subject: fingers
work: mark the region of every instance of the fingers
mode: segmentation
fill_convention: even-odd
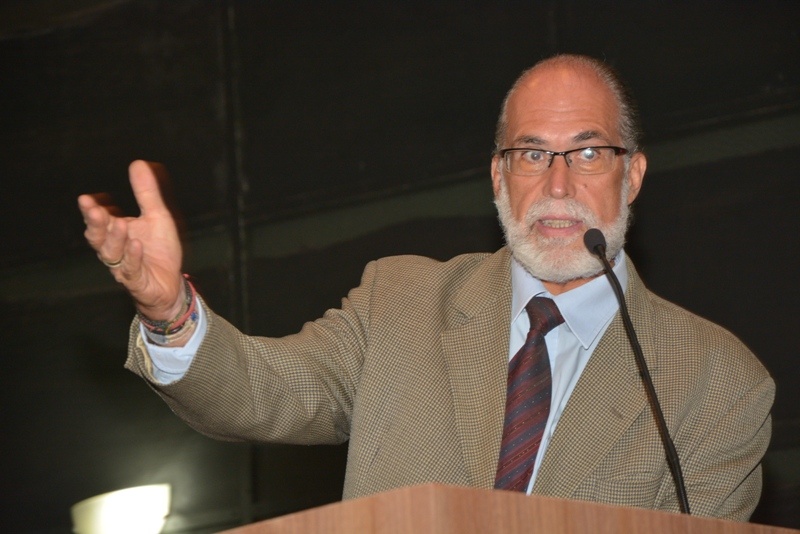
[[[93,207],[97,205],[97,203],[92,195],[85,194],[78,197],[78,205],[81,212],[85,217],[88,210]]]
[[[83,217],[84,221],[87,225],[91,222],[96,222],[98,218],[102,216],[102,211],[97,211],[93,214],[92,212],[101,207],[94,195],[85,194],[78,197],[78,205]]]
[[[128,236],[127,225],[127,220],[117,218],[108,231],[104,242],[97,252],[98,257],[109,269],[116,281],[122,284],[136,297],[135,293],[141,290],[143,275],[143,244],[137,239],[133,239]]]
[[[152,215],[166,210],[166,208],[159,185],[157,177],[152,165],[147,162],[140,160],[132,162],[129,168],[129,176],[132,189],[138,205],[141,211],[142,216]]]
[[[111,223],[114,218],[107,209],[99,205],[94,197],[90,195],[81,195],[78,200],[80,210],[81,210],[86,227],[84,234],[90,245],[98,252],[105,241]]]
[[[125,219],[117,218],[111,218],[106,230],[102,243],[96,248],[99,257],[105,264],[111,268],[119,268],[124,260],[126,246],[128,241],[127,222]]]
[[[79,207],[83,215],[86,228],[84,235],[90,245],[97,253],[99,259],[111,269],[120,268],[128,240],[126,219],[112,216],[109,209],[98,204],[97,199],[91,195],[81,195],[78,200]]]
[[[126,286],[129,291],[135,291],[142,278],[142,265],[143,251],[141,241],[134,239],[125,239],[124,246],[118,264],[109,269],[116,280]]]

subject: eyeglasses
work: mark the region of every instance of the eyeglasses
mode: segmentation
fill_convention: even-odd
[[[628,150],[622,147],[608,146],[593,146],[579,148],[561,152],[527,148],[509,148],[500,150],[498,154],[503,159],[505,167],[511,174],[526,176],[535,176],[545,173],[551,167],[555,156],[563,156],[567,165],[575,174],[586,175],[601,174],[609,172],[615,168],[616,156],[627,154]]]

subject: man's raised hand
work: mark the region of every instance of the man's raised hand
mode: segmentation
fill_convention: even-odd
[[[153,320],[159,321],[173,319],[180,311],[185,298],[183,281],[181,273],[182,249],[175,221],[164,202],[156,173],[161,167],[142,161],[134,161],[129,168],[130,183],[141,214],[137,217],[117,217],[115,209],[101,204],[97,195],[81,195],[77,200],[86,225],[85,237],[103,263],[107,265],[114,278],[126,288],[133,298],[140,313]]]

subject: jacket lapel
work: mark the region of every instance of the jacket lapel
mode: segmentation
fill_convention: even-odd
[[[542,463],[533,492],[568,498],[596,467],[614,446],[628,427],[647,406],[647,400],[619,312],[598,344],[576,386],[559,421]],[[650,340],[642,336],[644,331],[640,326],[648,306],[645,289],[632,264],[628,261],[629,277],[626,300],[649,367],[653,372],[656,361],[648,347],[652,347]]]
[[[505,248],[485,260],[453,299],[448,309],[448,328],[441,334],[442,348],[454,401],[455,419],[470,485],[489,488],[493,486],[500,446],[505,406],[511,302],[510,269],[510,255]]]

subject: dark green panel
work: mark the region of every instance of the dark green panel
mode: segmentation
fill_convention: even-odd
[[[3,148],[0,175],[7,192],[0,197],[0,225],[4,250],[0,265],[18,264],[36,259],[56,257],[82,244],[81,218],[76,210],[76,198],[79,193],[108,191],[132,213],[136,213],[127,182],[127,164],[137,158],[166,162],[173,175],[183,211],[188,217],[218,213],[225,207],[225,121],[221,8],[218,2],[174,2],[138,1],[112,4],[88,17],[80,17],[80,8],[73,13],[78,22],[52,27],[33,35],[0,40],[0,144]]]

